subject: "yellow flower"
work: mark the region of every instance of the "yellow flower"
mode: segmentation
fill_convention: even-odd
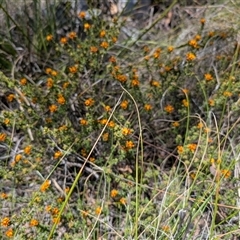
[[[86,23],[84,25],[84,29],[87,30],[89,30],[91,26],[90,24]]]
[[[117,37],[112,37],[112,42],[115,43],[117,42]]]
[[[125,83],[127,80],[127,76],[122,74],[118,74],[116,77],[118,81],[119,81],[123,83]]]
[[[128,102],[129,101],[125,100],[121,102],[120,107],[125,110],[126,110],[128,106]]]
[[[89,161],[93,163],[93,161],[94,163],[96,159],[94,157],[90,157],[89,160]]]
[[[60,40],[61,45],[62,44],[66,44],[68,40],[66,37],[62,37]]]
[[[113,198],[117,196],[118,195],[118,191],[116,189],[112,189],[114,190],[111,190],[110,196]]]
[[[128,128],[124,127],[122,130],[122,134],[125,136],[130,135],[132,132],[132,130]]]
[[[87,120],[83,119],[80,119],[80,124],[83,125],[87,125],[88,124]]]
[[[203,129],[203,125],[204,126],[202,122],[199,122],[197,126],[197,128],[201,129],[202,127]]]
[[[1,193],[0,196],[1,199],[7,199],[8,197],[9,196],[5,193]]]
[[[51,73],[52,76],[57,76],[58,72],[54,70],[52,70]]]
[[[173,127],[177,127],[180,126],[180,123],[177,121],[173,122],[172,125]]]
[[[104,106],[104,110],[107,112],[110,112],[111,111],[111,107],[107,105],[108,106]]]
[[[106,33],[106,31],[105,30],[101,30],[99,35],[101,39],[102,38],[105,37]]]
[[[70,39],[73,39],[77,37],[77,36],[76,32],[73,31],[69,33],[68,36]]]
[[[90,50],[92,53],[96,53],[98,50],[98,48],[94,46],[92,46],[91,45]]]
[[[22,78],[21,80],[20,78],[20,84],[22,85],[26,85],[27,83],[27,79],[26,78]]]
[[[73,67],[69,67],[69,72],[73,74],[76,73],[77,73],[77,67],[75,66],[71,66]]]
[[[211,74],[210,73],[206,73],[205,75],[204,73],[204,77],[206,81],[210,81],[214,79],[213,78]]]
[[[109,121],[108,126],[108,127],[113,128],[114,128],[115,124],[114,121]]]
[[[31,227],[34,227],[39,225],[39,224],[38,220],[34,219],[31,219],[30,223],[29,223]]]
[[[4,217],[1,221],[1,226],[6,227],[10,225],[10,219],[8,217]]]
[[[48,41],[52,41],[53,40],[53,36],[54,35],[50,34],[46,36],[46,40]]]
[[[6,141],[5,140],[7,135],[4,133],[0,133],[0,142]]]
[[[15,157],[15,161],[18,162],[22,159],[22,155],[21,154],[17,154]]]
[[[125,198],[122,197],[119,201],[122,205],[126,205],[126,201],[127,202]]]
[[[191,152],[195,152],[196,148],[197,148],[197,144],[188,144],[188,148]]]
[[[166,225],[162,226],[161,229],[165,232],[169,232],[170,230],[170,226]]]
[[[57,102],[62,105],[65,104],[66,101],[62,94],[59,94],[58,97]]]
[[[210,106],[214,106],[215,105],[215,101],[213,99],[209,99],[208,102],[208,103]]]
[[[196,55],[193,53],[190,52],[186,54],[186,57],[187,61],[194,61],[196,59]]]
[[[231,97],[232,95],[232,93],[228,91],[224,91],[223,94],[225,97]]]
[[[226,169],[222,169],[224,170],[221,170],[221,172],[224,177],[225,178],[229,178],[231,175],[231,171]]]
[[[52,70],[51,68],[46,68],[45,72],[47,73],[45,74],[51,74]]]
[[[45,192],[49,187],[51,183],[51,181],[49,180],[48,180],[44,181],[44,183],[40,186],[40,190],[41,192]]]
[[[102,136],[103,141],[108,141],[109,137],[109,133],[104,133]]]
[[[109,46],[108,42],[105,41],[101,43],[100,46],[105,49],[107,49]]]
[[[10,123],[10,119],[6,118],[5,120],[4,118],[4,123],[5,125],[9,125]],[[1,136],[2,132],[0,135],[0,142],[1,140]]]
[[[153,107],[149,104],[145,104],[144,107],[145,110],[148,111],[152,110]]]
[[[107,123],[107,119],[104,118],[104,119],[99,120],[99,122],[100,124],[105,125]]]
[[[55,208],[51,208],[51,213],[54,217],[54,215],[58,215],[59,211],[59,210],[56,206]]]
[[[58,128],[59,131],[63,131],[67,130],[67,126],[65,125],[63,125]]]
[[[10,102],[11,102],[15,99],[15,95],[13,94],[9,94],[7,97],[7,101]]]
[[[184,147],[182,146],[177,146],[177,150],[178,154],[182,154],[184,151]]]
[[[86,107],[87,106],[88,107],[93,106],[93,105],[95,101],[91,98],[87,98],[89,99],[86,99],[84,103]]]
[[[170,54],[174,49],[174,47],[172,46],[168,46],[168,48],[167,49]]]
[[[153,54],[153,56],[155,59],[159,58],[161,51],[161,50],[159,47],[158,50],[157,48]]]
[[[139,86],[140,82],[138,81],[140,80],[134,79],[131,81],[131,85],[134,87]]]
[[[200,21],[201,24],[205,24],[206,20],[205,18],[201,18]]]
[[[10,238],[13,237],[14,233],[13,229],[11,228],[9,229],[5,232],[5,235]]]
[[[86,16],[86,12],[82,11],[78,14],[79,18],[84,19]]]
[[[158,81],[154,80],[153,79],[150,83],[151,86],[156,87],[160,87],[160,83]]]
[[[126,141],[125,145],[125,149],[128,150],[134,148],[135,145],[134,144],[132,141]]]
[[[96,214],[99,215],[101,214],[102,210],[103,209],[99,206],[98,206],[95,211]]]
[[[163,109],[168,113],[172,113],[174,111],[174,107],[172,105],[168,105]]]
[[[190,106],[189,105],[189,101],[187,99],[183,99],[182,102],[182,104],[186,107]]]
[[[52,222],[55,224],[59,224],[60,222],[60,218],[58,217],[54,217],[53,219],[52,217]]]
[[[198,46],[198,44],[196,40],[194,39],[191,40],[187,43],[194,48],[197,48]]]
[[[52,113],[57,111],[57,106],[53,104],[54,105],[50,105],[49,108],[50,112]]]
[[[28,155],[30,154],[32,147],[30,146],[26,146],[24,149],[24,153]]]
[[[58,151],[54,153],[54,159],[58,159],[59,158],[63,156],[61,155],[63,155],[61,151]]]
[[[66,89],[70,83],[68,82],[64,82],[62,86],[63,89]]]
[[[197,41],[199,41],[201,38],[202,37],[198,34],[197,34],[194,39]]]
[[[53,79],[51,78],[47,78],[47,84],[46,84],[48,88],[51,88],[53,85]]]

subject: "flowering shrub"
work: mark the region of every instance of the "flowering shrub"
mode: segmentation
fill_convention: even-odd
[[[152,235],[149,224],[160,218],[156,212],[161,204],[169,206],[167,211],[161,209],[161,226],[157,223],[155,237],[161,239],[165,236],[183,237],[183,230],[192,236],[195,232],[179,224],[179,232],[174,224],[177,213],[182,223],[181,208],[193,208],[191,215],[195,220],[205,212],[208,204],[213,205],[211,237],[218,234],[218,229],[231,232],[237,230],[232,226],[228,229],[225,223],[233,220],[237,213],[236,202],[237,194],[234,190],[234,171],[239,160],[239,146],[237,142],[239,134],[239,98],[240,94],[239,65],[239,44],[231,30],[225,32],[217,28],[210,32],[205,18],[198,18],[198,26],[192,34],[178,45],[173,42],[168,45],[144,41],[132,46],[118,40],[126,19],[114,18],[109,22],[96,16],[88,17],[89,12],[80,11],[76,16],[82,29],[81,34],[71,29],[59,38],[57,32],[44,31],[44,44],[49,50],[49,61],[39,64],[42,68],[39,74],[32,76],[20,71],[16,76],[0,72],[4,92],[0,118],[2,126],[0,133],[0,145],[4,151],[1,164],[4,181],[12,181],[14,172],[14,183],[32,188],[30,196],[26,195],[30,200],[29,205],[23,207],[22,215],[9,218],[8,215],[1,216],[1,231],[3,235],[10,238],[16,233],[23,238],[46,237],[54,223],[59,230],[63,226],[67,228],[64,239],[69,239],[69,233],[76,238],[81,238],[93,230],[96,237],[107,233],[110,223],[105,221],[107,214],[111,219],[111,228],[116,229],[122,228],[128,214],[133,219],[136,230],[126,226],[127,231],[116,230],[116,235],[141,235],[145,239]],[[3,206],[14,196],[2,191]],[[67,212],[62,211],[65,201],[67,201],[74,210]],[[78,230],[83,221],[84,229],[81,236]],[[93,227],[93,222],[98,221],[99,226]],[[81,218],[81,222],[76,220],[76,214]],[[29,207],[33,210],[27,215]]]

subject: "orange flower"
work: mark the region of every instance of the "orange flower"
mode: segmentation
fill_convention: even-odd
[[[111,107],[107,105],[108,106],[104,106],[104,110],[107,112],[110,112],[111,111]]]
[[[22,155],[21,154],[17,154],[15,157],[15,161],[18,162],[22,159]]]
[[[127,80],[127,76],[122,74],[118,74],[116,77],[118,81],[119,81],[123,83],[125,83]]]
[[[125,136],[130,135],[132,132],[133,131],[129,128],[124,127],[122,130],[122,134]]]
[[[182,146],[177,146],[177,148],[178,154],[182,154],[184,151],[184,147]]]
[[[205,24],[206,20],[205,18],[201,18],[200,21],[201,24]]]
[[[60,210],[56,207],[51,209],[51,214],[54,215],[58,215],[59,211]]]
[[[62,37],[60,40],[61,45],[62,44],[66,44],[68,40],[66,37]]]
[[[180,123],[176,121],[172,123],[172,126],[175,127],[179,127],[180,125]]]
[[[116,58],[112,56],[111,56],[109,60],[109,62],[116,63]]]
[[[213,99],[209,99],[208,102],[208,103],[210,106],[214,106],[215,105],[215,101]]]
[[[168,46],[168,48],[167,49],[170,54],[174,49],[174,47],[172,46]]]
[[[86,16],[86,12],[82,11],[78,14],[79,18],[84,19]]]
[[[115,43],[117,42],[117,37],[112,37],[112,42]]]
[[[196,59],[196,55],[193,53],[190,52],[186,54],[186,57],[187,61],[194,61]]]
[[[92,53],[96,53],[98,50],[98,48],[94,46],[92,46],[91,45],[90,50]]]
[[[26,146],[24,149],[24,153],[28,155],[30,154],[32,147],[30,146]]]
[[[114,128],[115,124],[114,121],[109,121],[108,126],[108,127],[113,128]]]
[[[187,99],[183,99],[182,102],[182,104],[186,107],[190,106],[189,105],[189,101]]]
[[[106,33],[106,31],[105,30],[101,30],[99,35],[101,39],[102,38],[105,37]]]
[[[53,36],[54,35],[50,34],[46,36],[46,40],[48,41],[52,41],[53,40]]]
[[[77,67],[75,66],[71,66],[73,67],[69,67],[69,72],[73,74],[77,72]]]
[[[13,94],[9,94],[7,97],[7,101],[10,102],[11,102],[15,99],[15,95]]]
[[[109,137],[109,133],[104,133],[102,136],[103,141],[108,141]]]
[[[107,123],[107,119],[104,118],[104,119],[99,120],[99,122],[100,124],[105,125]]]
[[[226,169],[222,169],[224,170],[221,170],[221,172],[224,177],[225,178],[229,178],[231,175],[231,171]]]
[[[22,78],[21,80],[20,78],[20,84],[22,85],[26,85],[27,83],[27,79],[26,78]]]
[[[112,189],[114,190],[111,190],[110,196],[113,198],[117,196],[118,195],[118,191],[116,189]]]
[[[83,125],[87,125],[88,124],[87,120],[83,119],[80,119],[80,124]]]
[[[128,106],[128,102],[129,101],[125,100],[121,102],[120,107],[125,110],[126,110]]]
[[[53,79],[51,78],[47,78],[47,84],[46,84],[48,88],[51,88],[53,85]]]
[[[65,104],[66,101],[62,94],[59,94],[58,97],[57,102],[62,105]]]
[[[163,109],[168,113],[172,113],[174,111],[174,107],[172,105],[168,105]]]
[[[58,111],[57,110],[57,106],[53,104],[54,105],[49,106],[49,109],[51,113]]]
[[[153,79],[150,83],[150,85],[157,88],[158,87],[160,87],[160,83],[158,81],[154,80]]]
[[[13,229],[11,228],[9,229],[5,232],[5,235],[10,238],[13,237],[14,233]]]
[[[227,97],[231,97],[232,95],[232,93],[228,91],[224,91],[223,94],[223,96]]]
[[[191,40],[187,43],[194,48],[197,48],[198,46],[198,44],[196,40],[194,39]]]
[[[131,82],[131,85],[134,87],[139,86],[139,82],[140,84],[139,80],[135,79],[134,78]]]
[[[5,120],[4,118],[4,123],[5,125],[9,125],[10,123],[10,119],[6,118]],[[1,136],[2,132],[0,135],[0,142],[1,140]]]
[[[191,152],[195,152],[196,148],[197,148],[197,144],[188,144],[188,147]]]
[[[152,108],[152,105],[149,104],[145,104],[144,107],[145,110],[148,111],[152,110],[153,106]]]
[[[48,180],[44,181],[44,183],[40,186],[40,190],[41,192],[45,192],[49,187],[51,183],[51,181],[49,180]]]
[[[93,105],[95,101],[91,98],[87,98],[89,99],[86,99],[84,103],[86,107],[87,106],[88,107],[93,106]]]
[[[9,196],[5,193],[1,193],[0,196],[1,199],[7,199],[8,197]]]
[[[101,214],[102,210],[103,209],[99,206],[98,206],[95,211],[96,214],[99,215]]]
[[[157,48],[153,54],[153,56],[155,59],[159,58],[161,51],[161,50],[159,47],[158,50]]]
[[[211,74],[210,73],[206,73],[205,75],[204,73],[204,77],[206,81],[210,81],[214,79],[213,78]]]
[[[1,226],[6,227],[10,225],[10,219],[8,217],[4,217],[1,221]]]
[[[87,30],[89,30],[91,26],[90,24],[86,23],[84,25],[84,29]]]
[[[122,205],[126,205],[127,202],[125,198],[122,197],[119,201]]]
[[[5,140],[7,135],[4,133],[0,133],[0,142],[6,141]]]
[[[73,39],[77,37],[77,36],[76,32],[73,31],[69,33],[68,36],[70,39]]]
[[[132,141],[126,141],[125,146],[126,150],[128,150],[134,148],[135,145],[134,144]]]
[[[61,151],[56,151],[54,154],[54,159],[58,159],[59,158],[63,156],[61,155],[63,155]]]
[[[39,225],[39,224],[38,220],[34,219],[31,219],[30,223],[29,223],[31,227],[34,227]]]

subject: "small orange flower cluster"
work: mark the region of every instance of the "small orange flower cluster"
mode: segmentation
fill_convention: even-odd
[[[102,211],[102,208],[99,206],[98,206],[95,211],[96,215],[100,215]]]
[[[57,102],[61,105],[65,104],[66,101],[62,94],[59,94],[58,97]]]
[[[154,51],[153,56],[155,59],[159,58],[161,51],[161,50],[162,49],[158,48]]]
[[[104,41],[99,45],[103,48],[106,49],[110,46],[109,45],[108,42]]]
[[[73,74],[78,72],[76,71],[78,70],[76,65],[74,66],[69,67],[69,72]]]
[[[127,76],[122,74],[117,74],[116,77],[116,79],[122,83],[125,83],[127,80]]]
[[[195,152],[196,148],[197,148],[197,144],[191,143],[193,144],[188,144],[188,148],[191,152]]]
[[[87,120],[85,119],[80,119],[80,124],[84,126],[88,124]]]
[[[85,105],[85,106],[89,107],[93,106],[93,105],[95,101],[91,98],[87,98],[89,99],[86,99],[84,103]]]
[[[7,101],[10,102],[11,102],[15,99],[15,95],[13,94],[9,94],[7,97]]]
[[[213,80],[213,76],[209,73],[205,73],[207,74],[204,74],[204,77],[206,81],[210,81]]]
[[[46,68],[45,72],[47,72],[45,73],[54,77],[57,76],[58,72],[57,71],[50,68]]]
[[[184,151],[184,147],[182,146],[177,146],[177,150],[178,154],[180,154],[181,155]]]
[[[168,46],[167,50],[169,53],[173,52],[174,48],[173,46]]]
[[[91,46],[90,48],[90,52],[95,53],[98,51],[98,48],[94,46]]]
[[[5,140],[7,135],[4,133],[0,133],[0,142],[6,141]]]
[[[39,225],[39,221],[35,219],[31,219],[29,225],[32,227],[38,226]]]
[[[49,180],[48,180],[44,181],[44,183],[40,186],[40,190],[41,192],[45,192],[49,187],[51,183],[51,181]]]
[[[6,227],[8,227],[10,224],[10,219],[8,217],[4,217],[1,221],[1,226]]]
[[[168,113],[173,113],[174,109],[174,107],[173,106],[169,104],[170,105],[168,105],[163,109]]]
[[[51,88],[53,85],[53,79],[51,78],[47,78],[47,83],[46,84],[48,88]]]
[[[31,153],[32,147],[29,145],[24,148],[24,153],[28,155]]]
[[[108,133],[104,133],[102,136],[103,141],[106,141],[104,142],[108,141],[109,137],[109,133],[107,132]]]
[[[20,78],[20,84],[22,85],[26,85],[27,83],[27,79],[26,78],[22,78],[21,80]]]
[[[53,40],[53,36],[54,35],[50,34],[46,36],[46,39],[48,42]]]
[[[152,110],[153,106],[152,108],[152,105],[149,104],[145,104],[144,107],[145,110],[148,111]]]
[[[196,55],[194,53],[190,52],[186,54],[186,57],[187,61],[190,61],[188,62],[193,61],[196,59]]]
[[[55,105],[53,104],[49,106],[49,109],[51,113],[56,112],[58,107]]]
[[[57,159],[62,157],[63,155],[64,154],[60,151],[56,151],[54,154],[54,159]]]
[[[78,16],[79,18],[84,19],[86,16],[86,12],[82,11],[78,14]]]
[[[135,144],[130,140],[128,141],[126,141],[125,146],[125,150],[129,150],[133,148],[134,148]]]
[[[189,101],[187,99],[183,99],[182,102],[182,103],[185,107],[189,107]]]
[[[125,100],[121,102],[120,107],[125,110],[128,108],[128,104],[129,104],[127,100]]]
[[[129,135],[134,131],[132,129],[124,127],[122,130],[122,134],[125,136]]]
[[[118,195],[118,190],[114,189],[112,189],[110,195],[113,199],[114,198]]]
[[[188,43],[191,47],[196,48],[198,48],[198,43],[196,39],[193,39],[188,42]]]
[[[152,80],[150,83],[150,85],[157,88],[160,87],[160,83],[157,81],[156,80]]]

